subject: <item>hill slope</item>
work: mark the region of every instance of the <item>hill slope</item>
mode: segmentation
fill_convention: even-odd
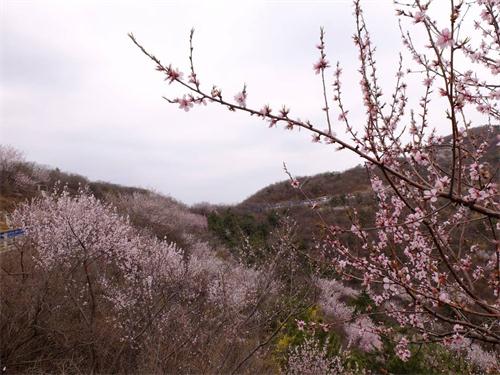
[[[329,198],[341,197],[350,194],[356,195],[371,192],[370,183],[365,168],[361,166],[356,167],[342,172],[328,172],[319,174],[312,176],[298,177],[297,179],[301,184],[302,189],[307,196],[312,199],[323,197],[331,197]],[[284,202],[291,202],[304,201],[304,195],[292,187],[289,180],[285,180],[267,186],[258,191],[243,201],[238,206],[244,209],[250,209],[267,205],[274,205]],[[466,147],[473,147],[469,140],[476,140],[487,139],[489,140],[484,160],[493,166],[498,163],[497,139],[500,135],[500,126],[489,127],[484,126],[471,129],[467,139]],[[450,164],[450,156],[439,149],[438,156],[442,165]],[[444,138],[443,145],[451,143],[451,135]],[[494,132],[491,137],[490,131]]]

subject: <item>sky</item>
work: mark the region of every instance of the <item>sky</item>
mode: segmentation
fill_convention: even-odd
[[[187,113],[161,98],[180,96],[184,91],[165,82],[152,64],[129,40],[127,33],[132,32],[141,43],[164,63],[188,72],[188,40],[190,28],[195,27],[194,63],[203,87],[211,88],[214,83],[231,99],[247,83],[249,107],[261,108],[266,103],[277,109],[286,103],[294,116],[320,124],[324,123],[321,82],[311,67],[318,58],[317,45],[320,25],[325,27],[328,59],[343,66],[347,107],[353,110],[353,123],[362,124],[363,113],[360,109],[357,69],[357,54],[352,41],[354,26],[351,1],[107,1],[52,1],[0,0],[0,143],[10,145],[24,152],[27,160],[83,175],[91,179],[154,189],[189,204],[204,201],[214,203],[237,203],[267,185],[287,178],[283,170],[284,161],[293,175],[302,176],[331,171],[341,171],[359,164],[360,160],[345,151],[337,152],[333,146],[311,143],[311,134],[268,127],[262,120],[240,113],[233,113],[217,105],[197,106]],[[365,15],[377,48],[377,57],[384,84],[389,88],[394,85],[398,53],[402,48],[392,0],[364,0]],[[340,124],[334,124],[335,133],[342,135]]]

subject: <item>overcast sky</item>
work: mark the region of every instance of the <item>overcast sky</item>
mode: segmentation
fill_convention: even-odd
[[[191,27],[195,28],[195,62],[202,85],[221,87],[226,97],[232,97],[247,82],[249,106],[260,107],[268,102],[275,109],[286,103],[297,117],[323,124],[320,81],[311,67],[318,57],[316,47],[320,25],[325,27],[329,61],[340,61],[344,68],[345,90],[351,112],[359,106],[357,55],[351,40],[354,29],[351,1],[179,1],[41,1],[1,0],[0,109],[0,143],[14,146],[24,152],[28,160],[84,175],[90,179],[153,188],[187,203],[206,201],[214,203],[234,203],[242,200],[264,186],[286,178],[281,166],[285,161],[294,175],[309,175],[322,172],[344,170],[360,162],[347,152],[335,152],[332,146],[312,144],[310,134],[268,128],[261,120],[216,106],[196,107],[187,113],[164,101],[162,95],[175,97],[180,91],[164,82],[161,76],[126,36],[132,31],[138,40],[163,61],[188,72],[188,37]],[[366,17],[378,49],[377,56],[387,88],[393,87],[398,52],[402,49],[393,5],[391,0],[364,0]],[[362,112],[351,120],[361,123]]]

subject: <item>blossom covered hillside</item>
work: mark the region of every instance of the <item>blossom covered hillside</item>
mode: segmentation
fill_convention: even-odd
[[[205,217],[189,212],[188,208],[170,199],[145,190],[124,188],[102,183],[82,185],[75,190],[59,182],[49,191],[35,189],[31,181],[20,183],[18,179],[6,180],[5,199],[11,197],[7,219],[9,226],[24,229],[26,234],[10,241],[1,251],[1,365],[9,373],[41,372],[144,373],[212,373],[218,370],[226,372],[240,363],[274,322],[291,315],[296,307],[285,301],[278,306],[279,295],[286,295],[285,285],[274,272],[276,261],[260,267],[250,267],[226,256],[222,247],[206,242],[209,237],[204,231],[206,223]],[[7,161],[15,166],[1,172],[5,175],[22,168],[30,172],[32,165],[16,158]],[[244,360],[265,372],[274,367],[260,357]],[[177,244],[168,238],[178,238]]]
[[[26,235],[14,239],[0,252],[1,276],[1,360],[8,373],[64,372],[73,371],[103,373],[159,373],[336,373],[349,374],[388,371],[403,373],[438,371],[492,371],[496,365],[496,354],[489,348],[470,342],[449,347],[437,345],[430,350],[413,348],[402,342],[396,348],[386,336],[385,330],[400,330],[396,322],[382,313],[357,282],[343,283],[325,267],[323,255],[300,240],[300,225],[285,213],[278,213],[264,226],[247,223],[237,214],[232,222],[213,222],[227,207],[199,205],[192,209],[167,197],[146,190],[88,181],[82,177],[66,174],[26,162],[18,152],[16,157],[5,162],[2,197],[6,203],[9,227],[26,228]],[[219,235],[216,225],[239,232],[230,242]],[[463,361],[449,362],[456,353],[463,355]],[[26,179],[9,178],[24,170]],[[46,179],[34,182],[33,170]],[[62,179],[59,183],[49,178],[55,175]]]

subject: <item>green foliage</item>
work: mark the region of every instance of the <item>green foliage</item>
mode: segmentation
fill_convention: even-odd
[[[417,374],[472,374],[472,369],[465,359],[458,355],[447,350],[442,346],[437,344],[415,345],[410,345],[412,354],[409,360],[406,362],[401,361],[394,353],[394,345],[386,341],[384,347],[385,358],[384,369],[392,374]]]
[[[279,220],[279,216],[274,212],[269,212],[263,219],[259,220],[253,215],[248,213],[240,213],[232,209],[228,208],[227,209],[210,213],[207,218],[208,224],[208,229],[227,245],[232,250],[239,247],[245,237],[249,239],[249,244],[254,248],[266,248],[269,235],[272,230],[277,227]]]
[[[348,300],[347,304],[353,307],[354,307],[354,313],[356,314],[360,314],[377,311],[376,310],[376,306],[372,299],[370,297],[366,292],[364,289],[359,295],[354,298]]]

